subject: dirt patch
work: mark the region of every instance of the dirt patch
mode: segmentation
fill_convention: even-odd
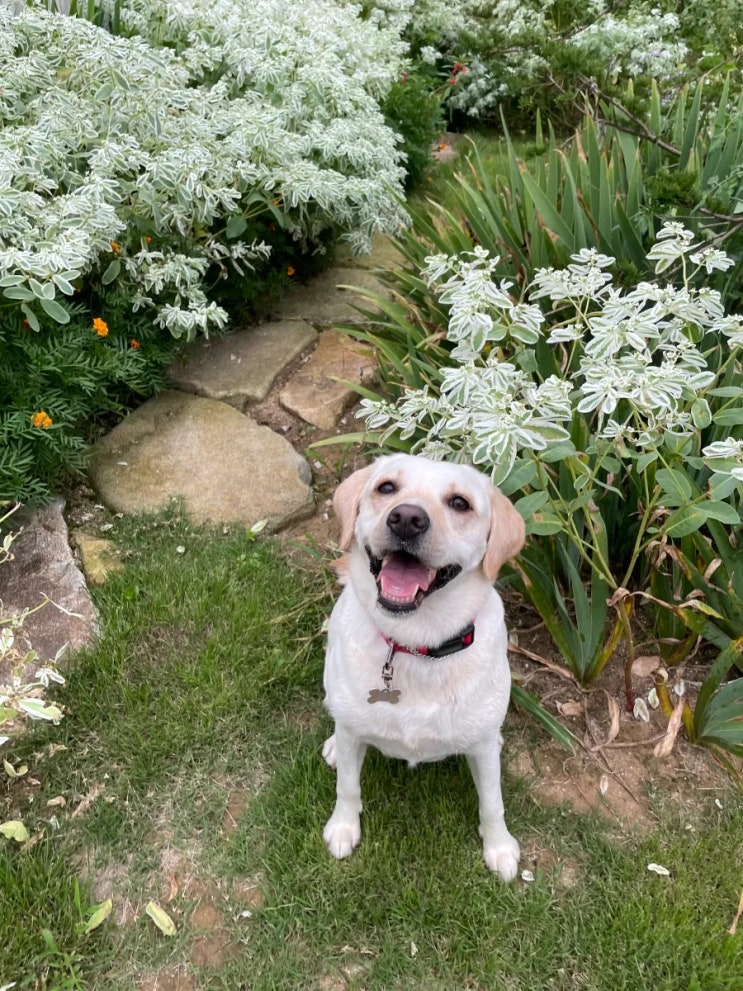
[[[264,877],[256,877],[234,880],[232,888],[233,896],[240,906],[251,912],[259,910],[265,904],[266,898],[265,887],[266,883]]]
[[[82,873],[91,879],[91,890],[94,903],[99,903],[111,899],[113,906],[113,918],[117,926],[130,925],[139,915],[143,907],[130,897],[129,879],[133,857],[129,855],[123,863],[111,865],[98,870],[94,869],[92,862],[95,855],[90,853],[82,864]]]
[[[251,791],[243,787],[232,790],[229,794],[225,811],[222,818],[221,829],[226,836],[230,836],[237,830],[239,823],[251,797]]]
[[[535,879],[548,875],[554,880],[554,886],[559,889],[568,890],[576,886],[581,880],[583,876],[583,867],[577,860],[559,854],[549,846],[545,846],[541,840],[521,837],[521,858],[519,866],[519,872],[523,877],[523,872],[528,871],[534,875]]]
[[[196,991],[196,983],[187,966],[183,964],[173,967],[166,967],[156,972],[138,976],[136,980],[137,991]]]
[[[539,671],[517,659],[513,666],[526,683],[527,690],[538,696],[547,710],[564,724],[576,738],[576,752],[572,756],[555,741],[541,734],[538,746],[534,745],[534,725],[516,710],[509,714],[507,726],[517,731],[507,739],[503,762],[512,775],[527,779],[536,801],[549,805],[566,803],[579,812],[594,810],[626,834],[645,835],[655,827],[657,803],[671,802],[692,821],[710,810],[730,789],[730,778],[708,751],[691,745],[680,733],[669,756],[662,758],[654,756],[654,747],[663,737],[668,723],[660,711],[652,712],[648,723],[626,711],[622,664],[617,664],[587,693],[549,671]],[[566,702],[574,715],[564,716]]]
[[[197,937],[193,942],[190,953],[191,962],[198,968],[213,970],[222,970],[228,962],[236,958],[240,950],[240,943],[231,939],[225,932],[215,931],[206,935]]]

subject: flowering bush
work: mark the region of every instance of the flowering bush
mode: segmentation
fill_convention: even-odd
[[[121,28],[138,36],[114,37],[89,22],[31,7],[14,16],[7,7],[0,12],[3,89],[0,101],[0,285],[8,297],[64,323],[64,298],[73,294],[77,280],[99,270],[103,286],[123,277],[134,289],[134,308],[152,308],[154,319],[177,336],[225,324],[227,314],[207,301],[204,282],[209,270],[244,269],[266,258],[267,246],[252,234],[251,219],[268,216],[292,238],[311,243],[329,226],[362,247],[377,228],[394,229],[401,217],[390,192],[402,179],[393,133],[386,127],[377,104],[396,76],[402,44],[376,24],[359,22],[353,10],[322,0],[287,9],[276,0],[169,3],[159,0],[133,0],[118,7]]]
[[[398,76],[404,47],[395,29],[378,16],[362,20],[357,7],[321,0],[291,6],[276,0],[115,0],[102,0],[85,11],[120,32],[116,36],[89,20],[48,12],[41,3],[0,6],[0,331],[4,345],[0,369],[0,494],[21,500],[41,491],[60,468],[79,466],[84,440],[82,425],[125,402],[125,391],[146,392],[157,384],[166,346],[154,343],[158,333],[185,339],[226,326],[229,316],[224,304],[236,285],[265,297],[271,265],[286,273],[288,253],[322,249],[324,241],[338,236],[363,249],[376,230],[395,230],[404,217],[397,202],[404,175],[396,137],[378,106]],[[94,318],[112,328],[109,337],[97,336]]]
[[[516,564],[522,590],[539,612],[578,679],[585,684],[596,677],[613,652],[619,632],[628,634],[628,701],[633,701],[629,668],[634,655],[628,619],[633,595],[645,596],[653,572],[679,557],[668,550],[675,540],[704,532],[710,523],[722,524],[730,535],[740,530],[743,446],[728,437],[731,423],[742,423],[738,355],[743,343],[743,319],[726,315],[719,292],[692,286],[697,271],[723,270],[733,263],[720,250],[696,242],[682,224],[666,223],[649,255],[658,275],[673,271],[682,285],[643,282],[629,290],[616,287],[607,271],[614,260],[591,249],[582,249],[565,269],[541,269],[519,299],[508,280],[492,281],[498,261],[482,247],[459,256],[429,256],[422,278],[446,312],[448,351],[444,366],[429,370],[428,385],[406,390],[397,402],[365,398],[360,413],[381,445],[393,438],[430,457],[469,461],[481,465],[508,494],[513,495],[533,538]],[[688,598],[667,604],[681,619],[701,606],[686,584]],[[717,745],[743,748],[742,736],[718,734]],[[617,614],[614,633],[606,639],[607,599]],[[726,565],[735,570],[733,543],[728,538]],[[731,666],[739,656],[732,649],[726,663]]]
[[[602,89],[626,80],[647,77],[678,79],[701,54],[711,65],[734,55],[740,43],[740,0],[729,0],[719,5],[703,0],[681,6],[680,13],[638,0],[620,6],[605,0],[590,0],[589,4],[548,0],[419,0],[411,6],[407,0],[402,0],[396,5],[400,24],[407,14],[406,34],[414,56],[427,63],[436,63],[444,74],[458,60],[467,70],[449,78],[448,104],[452,112],[472,117],[498,119],[498,110],[510,113],[537,106],[555,113],[555,102],[571,109],[579,93],[585,93],[585,80]],[[372,5],[388,9],[392,4],[387,0]]]

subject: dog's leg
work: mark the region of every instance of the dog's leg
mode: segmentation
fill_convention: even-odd
[[[502,739],[498,733],[498,737],[488,749],[468,754],[467,758],[479,797],[480,833],[483,843],[483,854],[487,866],[505,881],[511,881],[516,877],[520,851],[518,842],[509,832],[505,823],[500,777],[500,752]]]
[[[359,843],[361,838],[360,815],[362,807],[360,792],[360,776],[367,746],[350,732],[336,723],[334,738],[334,753],[337,775],[336,791],[337,797],[335,808],[323,831],[323,837],[330,853],[337,859],[348,857]],[[333,737],[324,746],[324,756],[329,759],[325,751]]]

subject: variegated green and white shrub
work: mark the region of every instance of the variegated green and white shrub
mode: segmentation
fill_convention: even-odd
[[[25,500],[42,497],[64,472],[80,470],[93,424],[158,387],[172,338],[188,339],[226,326],[235,312],[269,296],[271,287],[286,281],[288,266],[339,238],[362,250],[376,231],[395,231],[406,218],[396,199],[402,194],[404,171],[398,137],[386,123],[379,104],[400,74],[405,48],[393,17],[363,16],[358,6],[325,0],[295,4],[273,0],[92,0],[85,4],[17,0],[0,6],[0,499]]]
[[[392,194],[399,189],[403,173],[394,135],[385,125],[378,103],[397,76],[404,47],[395,32],[376,20],[361,21],[356,8],[320,0],[294,6],[274,0],[165,3],[160,0],[134,0],[116,5],[121,30],[131,36],[114,36],[89,21],[48,12],[40,5],[0,9],[0,285],[7,299],[20,300],[33,312],[65,323],[64,303],[84,279],[99,271],[104,285],[121,278],[133,287],[135,307],[153,307],[155,320],[178,337],[225,324],[228,314],[209,302],[205,281],[216,272],[259,265],[269,251],[251,220],[266,217],[293,239],[311,245],[329,228],[362,249],[376,229],[394,230],[402,219]]]

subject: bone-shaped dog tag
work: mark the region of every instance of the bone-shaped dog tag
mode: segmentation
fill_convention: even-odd
[[[379,702],[386,702],[392,704],[398,704],[401,695],[401,691],[396,689],[375,689],[370,691],[367,701],[370,705]]]

